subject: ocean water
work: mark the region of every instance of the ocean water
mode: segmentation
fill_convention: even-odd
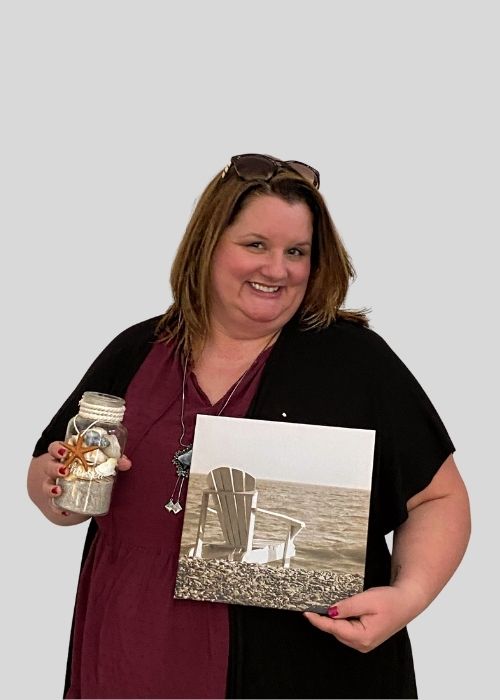
[[[370,494],[369,490],[349,489],[322,485],[258,479],[257,484],[258,494],[257,506],[305,521],[306,526],[295,538],[296,554],[291,560],[291,568],[326,570],[364,575],[367,530]],[[181,548],[181,552],[185,554],[194,545],[198,526],[202,489],[206,487],[206,474],[191,474],[190,478]],[[286,522],[265,514],[257,513],[254,539],[280,539],[285,537],[288,528]],[[216,514],[209,514],[205,531],[205,541],[211,543],[224,542]]]

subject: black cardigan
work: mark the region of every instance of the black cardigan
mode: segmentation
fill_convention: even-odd
[[[421,387],[406,367],[378,334],[357,324],[339,320],[323,331],[301,331],[295,318],[285,327],[272,350],[247,417],[268,420],[296,422],[376,430],[375,450],[365,574],[365,588],[388,584],[390,579],[390,556],[384,536],[402,524],[407,516],[406,503],[409,498],[426,487],[454,447],[438,415]],[[361,655],[314,628],[298,613],[232,605],[230,609],[231,639],[227,697],[415,697],[415,689],[411,651],[405,629],[369,654]],[[35,448],[34,457],[46,452],[49,442],[64,438],[68,420],[78,412],[78,401],[84,391],[92,390],[124,396],[128,386],[155,341],[156,317],[135,325],[121,333],[102,352],[44,431]],[[91,520],[83,555],[85,559],[96,530],[95,522]],[[327,666],[342,664],[341,676],[332,683]]]

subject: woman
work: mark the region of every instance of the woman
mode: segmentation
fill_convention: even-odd
[[[363,312],[341,310],[354,271],[319,191],[319,173],[305,164],[252,154],[237,156],[210,183],[200,199],[179,248],[171,274],[174,302],[164,316],[144,322],[121,333],[100,355],[38,440],[27,481],[31,498],[50,521],[68,526],[82,522],[86,517],[58,510],[51,500],[61,492],[56,479],[64,474],[62,437],[85,389],[126,396],[129,458],[122,457],[110,514],[90,522],[75,611],[66,698],[295,697],[417,697],[406,624],[428,606],[458,566],[469,536],[468,497],[452,456],[454,447],[431,403],[405,366],[369,326]],[[197,413],[298,422],[377,430],[366,561],[365,591],[347,600],[333,601],[328,616],[172,599],[182,523],[183,494],[177,488],[176,458],[190,450]],[[385,542],[386,533],[395,531],[392,561]]]

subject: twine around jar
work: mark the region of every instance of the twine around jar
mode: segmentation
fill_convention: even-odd
[[[125,406],[116,407],[102,406],[86,402],[81,399],[79,403],[79,415],[83,418],[106,423],[119,423],[123,418],[125,411]]]

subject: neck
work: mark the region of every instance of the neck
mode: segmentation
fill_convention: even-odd
[[[256,335],[251,337],[234,335],[213,323],[208,336],[202,348],[196,354],[199,359],[201,355],[215,355],[233,362],[240,362],[245,360],[249,357],[255,357],[266,348],[273,344],[278,337],[281,329],[274,330],[274,331]]]

